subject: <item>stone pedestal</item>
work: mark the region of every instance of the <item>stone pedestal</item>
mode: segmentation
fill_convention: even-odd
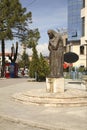
[[[87,92],[87,75],[84,75],[82,79],[85,85],[86,90]]]
[[[64,91],[64,78],[46,78],[46,91],[48,92],[55,93],[59,92],[57,93],[63,93]]]

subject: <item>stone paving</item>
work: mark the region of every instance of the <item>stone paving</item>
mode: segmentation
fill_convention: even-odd
[[[24,79],[20,78],[22,79],[6,79],[0,80],[0,130],[32,130],[30,129],[35,130],[87,130],[87,106],[71,107],[67,106],[65,107],[59,106],[61,107],[46,106],[30,104],[25,104],[18,102],[17,102],[13,99],[13,95],[20,93],[32,92],[36,90],[39,91],[40,89],[45,91],[46,86],[45,82],[28,82],[28,79]],[[84,89],[79,85],[75,84],[74,86],[72,85],[67,85],[67,87],[73,87],[74,89],[77,88],[76,90],[78,89],[85,93],[85,87]],[[42,96],[41,94],[40,96]]]
[[[57,106],[55,107],[60,106],[87,106],[87,92],[85,91],[74,89],[72,89],[68,88],[67,91],[66,89],[64,93],[47,93],[45,87],[43,90],[43,88],[41,89],[33,89],[29,91],[17,93],[12,96],[15,100],[16,101],[20,101],[21,103],[30,104],[30,103],[33,104],[47,106],[55,106],[53,107]]]

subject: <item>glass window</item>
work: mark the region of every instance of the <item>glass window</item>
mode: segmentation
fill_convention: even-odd
[[[80,46],[80,54],[83,55],[84,53],[84,46]]]
[[[73,41],[77,40],[81,40],[80,39],[82,35],[82,26],[81,28],[82,24],[81,14],[82,2],[83,4],[82,0],[68,0],[68,41],[72,40],[70,41],[75,40]],[[76,37],[72,37],[72,33],[76,35],[73,35]],[[79,31],[79,36],[78,34]]]

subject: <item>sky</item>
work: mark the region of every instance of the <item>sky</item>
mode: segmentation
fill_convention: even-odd
[[[33,29],[38,28],[40,33],[40,38],[38,42],[37,50],[40,54],[40,52],[44,55],[48,55],[49,53],[48,49],[48,45],[49,39],[48,40],[47,30],[52,29],[56,31],[58,30],[56,29],[62,29],[62,28],[66,29],[67,27],[67,0],[20,0],[20,1],[22,5],[22,7],[26,7],[27,8],[27,12],[31,11],[32,13],[32,24],[29,25],[31,29]],[[29,49],[28,48],[27,53],[31,54],[33,52]],[[10,44],[6,45],[6,48],[8,52],[9,50],[9,45]],[[21,51],[21,47],[19,47],[19,51]],[[13,41],[14,42],[16,42],[17,39]]]

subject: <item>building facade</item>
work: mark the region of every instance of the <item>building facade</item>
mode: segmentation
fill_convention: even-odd
[[[84,49],[85,61],[86,71],[87,69],[87,0],[81,0],[83,1],[83,5],[81,11],[82,27],[82,32],[81,41],[81,45]]]
[[[83,4],[82,0],[68,0],[68,41],[79,41],[81,37],[82,33],[81,29],[82,31],[82,26],[81,28],[82,24],[81,13],[82,6],[82,2]]]
[[[87,0],[83,0],[83,6],[81,10],[81,14],[82,24],[82,32],[81,43],[82,45],[87,44]]]
[[[68,0],[68,40],[70,48],[70,51],[73,52],[74,52],[79,55],[79,60],[73,64],[74,66],[78,67],[83,66],[87,68],[87,60],[85,59],[87,59],[86,55],[87,55],[86,51],[87,53],[87,48],[85,44],[86,44],[87,34],[87,27],[86,29],[87,25],[87,0]]]

